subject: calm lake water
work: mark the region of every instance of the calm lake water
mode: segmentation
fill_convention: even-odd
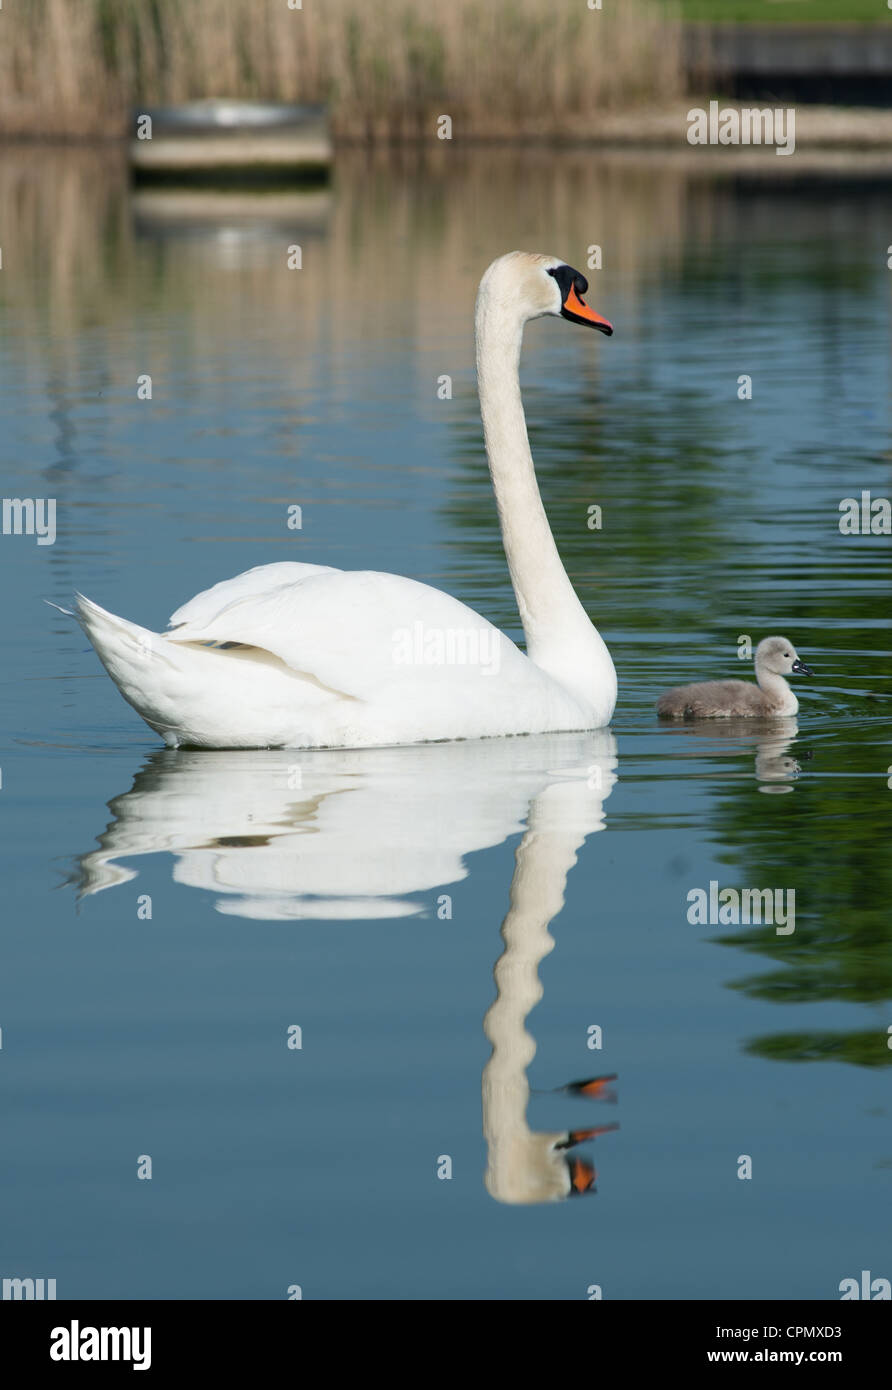
[[[56,1278],[58,1297],[284,1299],[295,1284],[311,1299],[587,1299],[794,1298],[833,1299],[847,1276],[892,1276],[886,1222],[892,1177],[887,1030],[892,1023],[890,537],[840,535],[841,499],[890,496],[890,183],[755,165],[581,154],[441,153],[425,162],[342,158],[330,190],[239,198],[132,192],[114,154],[25,150],[0,157],[0,402],[5,496],[57,499],[56,543],[0,536],[5,618],[0,756],[4,900],[0,981],[0,1277]],[[477,278],[493,256],[515,247],[553,252],[585,270],[590,246],[603,248],[588,299],[617,325],[610,341],[553,320],[529,326],[523,363],[525,404],[545,501],[570,575],[616,658],[621,695],[611,732],[348,753],[170,753],[119,697],[78,628],[41,601],[67,604],[75,590],[154,629],[190,594],[254,564],[290,558],[397,571],[448,589],[520,639],[486,471],[473,375],[472,308]],[[799,685],[799,719],[772,726],[659,727],[652,702],[668,684],[749,673],[737,650],[771,632],[787,634],[817,674]],[[710,885],[795,892],[795,927],[688,923],[688,893]],[[559,1088],[617,1072],[600,1099]],[[567,1132],[619,1126],[565,1150]],[[136,398],[141,375],[152,376],[152,401]]]

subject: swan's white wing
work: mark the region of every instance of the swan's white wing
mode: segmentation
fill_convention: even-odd
[[[232,578],[218,583],[196,595],[172,614],[168,626],[175,627],[185,623],[200,624],[209,622],[229,604],[244,598],[255,596],[286,583],[297,582],[317,574],[339,572],[332,567],[300,562],[279,562],[255,567]]]
[[[238,598],[207,619],[186,621],[166,635],[171,642],[233,642],[261,648],[278,657],[286,666],[335,692],[369,701],[393,683],[456,684],[468,679],[487,681],[487,674],[528,676],[536,670],[510,640],[467,606],[437,589],[404,577],[375,572],[334,570],[310,575],[257,594]]]

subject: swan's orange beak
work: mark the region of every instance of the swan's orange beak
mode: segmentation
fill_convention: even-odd
[[[608,319],[598,314],[587,305],[577,293],[575,286],[571,281],[568,292],[563,301],[561,311],[562,316],[571,321],[585,324],[598,329],[608,335],[612,335],[614,331],[613,326]]]

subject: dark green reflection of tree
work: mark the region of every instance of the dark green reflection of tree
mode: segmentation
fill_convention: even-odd
[[[645,380],[626,390],[621,404],[602,395],[594,369],[588,378],[562,393],[537,385],[524,385],[524,401],[530,440],[543,499],[561,556],[582,603],[600,626],[609,594],[609,626],[647,633],[674,622],[651,576],[667,573],[677,561],[678,534],[686,534],[685,564],[708,573],[719,569],[726,537],[716,515],[722,442],[706,404],[693,392],[680,391],[664,397]],[[453,446],[462,474],[444,510],[461,545],[452,574],[463,599],[475,606],[479,602],[493,621],[510,623],[517,618],[504,561],[476,402],[468,398],[467,410],[453,428]],[[589,506],[601,507],[602,530],[589,529]],[[735,497],[725,494],[725,504],[733,506]]]
[[[730,982],[728,986],[752,998],[786,1005],[827,1001],[880,1005],[892,999],[892,857],[888,852],[889,819],[892,809],[884,768],[891,761],[892,730],[887,719],[865,719],[816,744],[810,771],[789,797],[726,794],[717,801],[717,840],[734,846],[735,878],[751,886],[796,887],[796,927],[792,937],[778,937],[773,928],[748,927],[712,939],[750,953],[784,961],[779,967]],[[875,1028],[837,1032],[816,1029],[773,1034],[747,1041],[747,1053],[783,1061],[842,1061],[864,1066],[892,1066],[885,1011],[878,1011]]]

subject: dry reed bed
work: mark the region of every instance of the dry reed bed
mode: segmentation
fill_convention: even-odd
[[[36,136],[118,136],[126,132],[132,108],[215,96],[329,103],[335,134],[346,139],[436,138],[436,116],[449,114],[457,137],[576,133],[601,112],[639,103],[671,101],[684,93],[680,27],[648,0],[624,0],[590,11],[583,0],[448,0],[304,0],[304,9],[288,9],[285,0],[23,0],[3,12],[0,54],[0,133]]]

